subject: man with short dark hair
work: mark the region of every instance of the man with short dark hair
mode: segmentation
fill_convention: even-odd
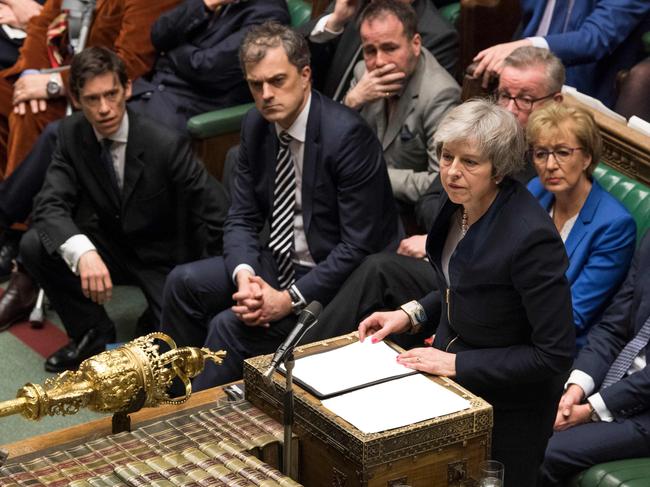
[[[373,0],[334,0],[323,15],[300,29],[309,39],[313,59],[312,63],[315,87],[328,96],[338,101],[347,93],[352,77],[352,70],[361,57],[361,44],[357,22],[360,12]],[[430,0],[399,0],[411,5],[417,14],[417,31],[421,36],[422,44],[450,74],[455,75],[459,48],[458,33],[454,27],[443,18]]]
[[[421,45],[421,35],[416,31],[417,21],[416,13],[410,5],[400,0],[375,0],[366,6],[359,17],[361,42],[364,61],[356,66],[352,86],[343,101],[347,106],[359,110],[362,116],[376,132],[382,145],[394,196],[408,207],[416,202],[438,175],[438,162],[433,143],[433,137],[438,124],[445,113],[460,101],[460,88],[456,82],[427,49]]]
[[[240,49],[240,60],[256,106],[243,119],[238,164],[231,192],[232,202],[224,230],[224,255],[177,267],[170,275],[165,286],[162,330],[170,334],[179,345],[203,345],[215,350],[224,349],[228,354],[221,366],[208,368],[194,383],[194,388],[201,389],[241,378],[244,358],[274,351],[296,323],[297,315],[310,301],[317,300],[325,305],[366,255],[397,244],[401,231],[381,148],[373,132],[356,113],[312,90],[308,47],[302,35],[276,23],[266,23],[250,30]],[[267,223],[270,229],[268,241],[260,237],[260,232]]]
[[[155,318],[159,318],[165,277],[174,265],[220,251],[222,226],[227,204],[223,190],[194,158],[188,142],[172,131],[126,109],[126,101],[132,89],[122,60],[105,48],[88,48],[73,58],[70,75],[70,89],[73,102],[81,111],[65,119],[60,126],[57,146],[42,189],[36,198],[33,225],[20,242],[20,257],[23,264],[45,291],[51,303],[61,318],[71,341],[47,359],[44,365],[47,371],[56,372],[77,367],[81,361],[103,350],[106,344],[115,341],[115,327],[102,306],[110,299],[114,282],[135,284],[141,288]]]

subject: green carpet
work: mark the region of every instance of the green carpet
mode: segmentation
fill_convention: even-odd
[[[9,332],[1,332],[0,337],[0,397],[0,401],[13,399],[18,389],[28,382],[43,384],[44,380],[55,375],[44,371],[43,364],[45,359]],[[0,418],[0,445],[17,441],[35,435],[86,422],[101,416],[86,409],[73,416],[46,417],[38,421],[30,421],[20,416]],[[143,295],[136,287],[120,286],[114,289],[113,298],[107,306],[107,312],[116,324],[118,341],[128,341],[134,337],[134,330],[137,319],[147,306]],[[54,311],[50,309],[47,312],[47,319],[60,327],[60,321]]]

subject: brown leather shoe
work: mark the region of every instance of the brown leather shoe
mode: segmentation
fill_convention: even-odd
[[[14,323],[27,320],[31,311],[35,304],[37,296],[37,288],[32,278],[25,272],[21,270],[15,270],[11,275],[8,287],[0,299],[0,331],[7,329]]]

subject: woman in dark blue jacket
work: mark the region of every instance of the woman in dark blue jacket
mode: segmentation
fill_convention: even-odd
[[[486,101],[469,101],[450,111],[440,125],[435,136],[440,162],[440,178],[446,193],[427,239],[427,254],[436,276],[438,289],[419,300],[406,303],[400,310],[373,314],[359,325],[360,339],[370,336],[375,342],[392,333],[412,331],[439,321],[432,347],[412,349],[400,355],[398,360],[406,366],[433,374],[450,377],[491,403],[495,409],[491,456],[505,464],[506,485],[513,487],[533,486],[552,427],[565,376],[571,365],[575,346],[570,290],[565,274],[568,263],[563,243],[546,212],[527,189],[509,177],[523,165],[525,145],[522,131],[510,113]],[[439,318],[433,314],[442,299],[442,314]]]

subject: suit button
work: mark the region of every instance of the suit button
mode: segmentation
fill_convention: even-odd
[[[163,91],[165,90],[165,86],[163,84],[159,84],[157,88],[158,88],[158,90],[162,92]]]

